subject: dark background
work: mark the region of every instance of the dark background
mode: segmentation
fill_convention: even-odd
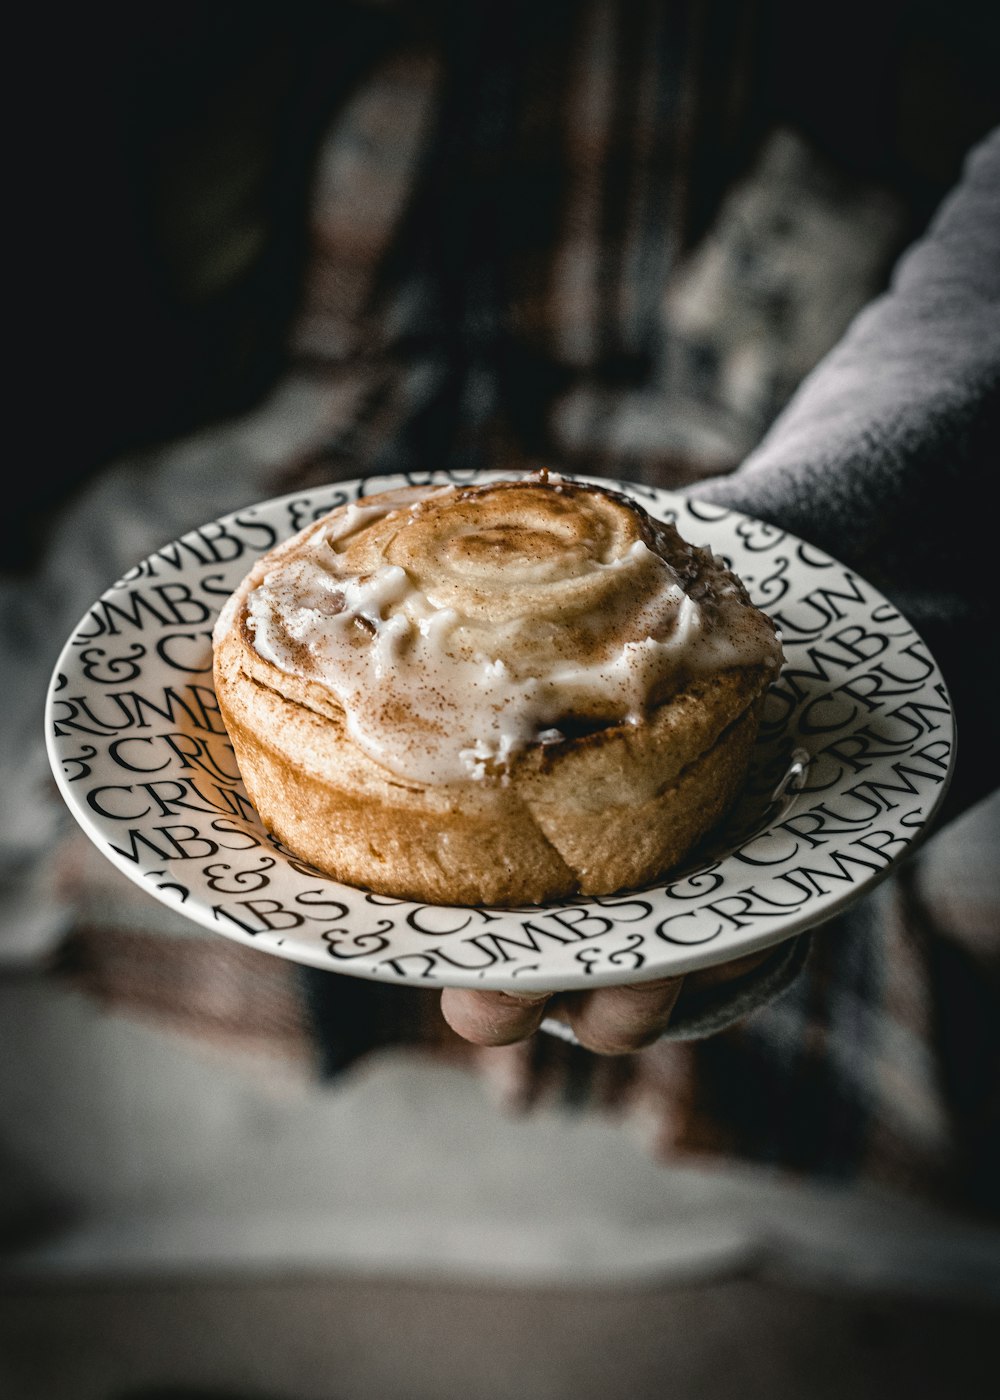
[[[19,368],[11,403],[25,442],[13,462],[14,507],[4,524],[3,556],[11,569],[29,566],[52,511],[101,464],[128,450],[169,439],[253,405],[280,374],[302,284],[306,219],[314,160],[329,119],[374,58],[405,33],[429,31],[460,42],[468,7],[450,0],[386,3],[333,0],[330,4],[195,4],[65,7],[18,18],[8,52],[15,79],[11,128],[14,251],[10,263]],[[915,235],[956,176],[967,148],[999,119],[1000,7],[982,3],[899,0],[818,7],[787,0],[715,5],[708,42],[753,44],[760,83],[759,129],[777,120],[798,129],[844,169],[884,182],[903,196]],[[724,152],[695,193],[691,236],[706,225],[734,162],[750,154],[757,131],[750,124],[744,152]],[[516,25],[521,5],[502,7]]]

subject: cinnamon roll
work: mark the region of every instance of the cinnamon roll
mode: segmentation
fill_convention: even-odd
[[[781,665],[780,643],[770,619],[752,604],[741,581],[712,552],[692,545],[624,494],[542,472],[519,480],[389,490],[334,510],[260,558],[224,607],[214,632],[214,674],[218,700],[248,794],[267,828],[299,857],[345,883],[431,903],[516,905],[637,888],[670,872],[731,807],[744,782],[765,692]]]

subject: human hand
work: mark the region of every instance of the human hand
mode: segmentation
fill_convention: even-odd
[[[549,1017],[569,1026],[582,1046],[601,1055],[619,1055],[637,1051],[657,1040],[666,1030],[683,986],[697,993],[742,980],[768,959],[774,950],[765,950],[689,974],[624,985],[553,994],[529,994],[447,988],[442,992],[441,1009],[445,1020],[459,1036],[479,1046],[503,1046],[530,1038]]]

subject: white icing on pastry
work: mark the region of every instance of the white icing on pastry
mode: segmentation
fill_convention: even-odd
[[[596,728],[615,723],[641,724],[647,711],[692,678],[736,666],[780,666],[780,648],[771,622],[750,604],[743,587],[716,557],[694,547],[618,493],[543,473],[522,481],[390,492],[334,512],[281,548],[247,584],[243,617],[251,644],[263,659],[281,670],[323,685],[337,698],[354,741],[373,759],[400,777],[430,784],[503,777],[510,759],[531,742],[559,743],[561,723]],[[233,620],[227,608],[219,626]]]

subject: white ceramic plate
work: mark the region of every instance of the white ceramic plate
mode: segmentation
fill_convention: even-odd
[[[267,502],[209,523],[148,556],[94,603],[66,643],[52,677],[46,705],[47,746],[56,781],[72,813],[109,859],[150,894],[211,931],[304,964],[393,982],[530,990],[579,988],[678,974],[777,944],[831,917],[871,888],[926,831],[951,779],[955,736],[951,704],[936,662],[907,621],[870,585],[816,548],[763,522],[664,491],[614,482],[694,542],[722,554],[781,628],[787,663],[770,694],[746,792],[722,831],[670,881],[618,896],[512,910],[430,906],[379,896],[334,882],[296,859],[264,830],[244,792],[214,699],[210,633],[219,608],[259,553],[336,505],[404,482],[400,477],[342,482]],[[492,474],[429,474],[420,481],[497,479]]]

